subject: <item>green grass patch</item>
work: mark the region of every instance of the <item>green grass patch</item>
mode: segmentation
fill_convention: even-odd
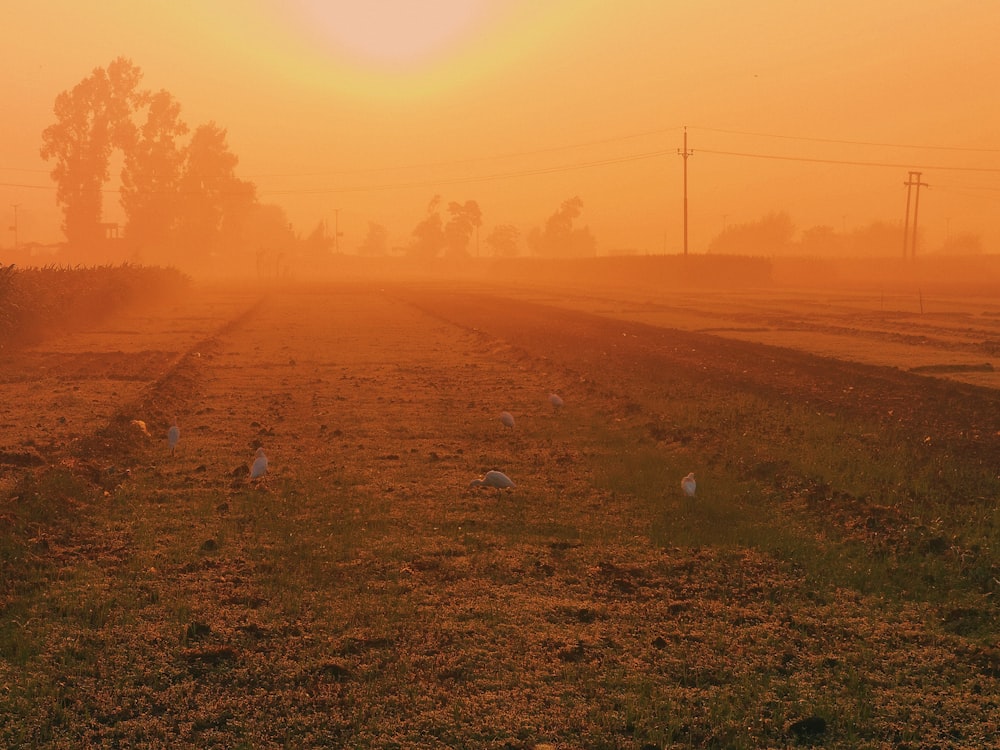
[[[676,447],[644,437],[607,432],[602,439],[608,448],[594,461],[595,482],[611,492],[629,494],[649,515],[648,537],[656,546],[755,548],[803,569],[815,584],[828,587],[847,586],[861,593],[954,606],[955,600],[996,612],[988,597],[1000,589],[993,550],[1000,548],[998,512],[991,503],[998,485],[992,472],[932,444],[907,442],[894,433],[882,434],[870,425],[784,404],[775,406],[745,395],[724,402],[707,399],[704,410],[693,409],[689,400],[675,417],[660,417],[659,437],[702,433],[702,439]],[[698,480],[698,497],[689,499],[680,492],[679,479],[693,469]],[[704,425],[717,425],[707,435]]]

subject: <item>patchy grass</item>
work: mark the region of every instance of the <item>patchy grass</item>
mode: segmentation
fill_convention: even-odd
[[[166,454],[165,439],[132,445],[131,473],[97,485],[76,470],[33,470],[18,493],[31,499],[8,539],[22,551],[5,570],[28,570],[29,523],[44,523],[51,547],[5,607],[0,645],[0,745],[43,746],[631,748],[836,746],[845,747],[987,746],[1000,738],[999,665],[991,584],[996,529],[990,476],[971,458],[943,444],[905,441],[873,419],[803,407],[734,384],[728,391],[670,374],[653,360],[627,367],[610,355],[582,363],[594,347],[562,351],[521,325],[522,339],[440,323],[454,316],[445,296],[420,298],[437,319],[384,295],[349,289],[329,296],[278,295],[219,339],[209,358],[188,358],[142,397],[151,404],[174,376],[189,385],[177,456]],[[519,487],[501,493],[466,489],[467,481],[490,467],[508,471]],[[272,465],[264,482],[250,485],[244,463],[262,441]],[[678,480],[692,469],[700,480],[697,499],[683,497]],[[79,507],[55,522],[58,498],[79,497]],[[501,408],[517,414],[514,432],[498,424]],[[556,387],[567,405],[555,413],[545,398]]]

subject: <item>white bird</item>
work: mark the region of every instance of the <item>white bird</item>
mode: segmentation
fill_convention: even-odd
[[[554,409],[559,410],[564,404],[562,398],[558,395],[554,393],[550,393],[549,400],[552,405]]]
[[[470,488],[475,487],[492,487],[498,490],[505,488],[512,488],[516,487],[515,483],[504,473],[496,470],[490,470],[481,478],[472,480],[469,485]]]
[[[506,411],[503,411],[500,416],[500,419],[503,425],[509,428],[513,428],[515,424],[514,418],[512,414]]]
[[[167,434],[171,454],[173,454],[178,443],[180,435],[178,426],[174,423],[169,427]]]
[[[258,479],[266,473],[268,466],[268,461],[263,448],[259,447],[256,453],[256,456],[251,468],[250,480]]]
[[[693,471],[685,476],[681,481],[681,487],[687,497],[694,497],[696,492],[696,483]]]

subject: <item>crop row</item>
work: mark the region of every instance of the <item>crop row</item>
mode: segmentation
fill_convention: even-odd
[[[37,342],[50,335],[65,332],[93,322],[136,302],[162,296],[185,286],[189,280],[184,274],[173,268],[149,267],[125,264],[119,266],[18,268],[0,264],[0,348]]]

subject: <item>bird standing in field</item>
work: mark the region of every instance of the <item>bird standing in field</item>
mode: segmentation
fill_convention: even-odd
[[[167,433],[168,442],[171,454],[172,456],[179,441],[180,434],[179,429],[176,423],[172,423]]]
[[[562,398],[558,395],[554,393],[549,393],[549,400],[554,409],[558,410],[563,407],[564,403]]]
[[[503,411],[500,416],[500,420],[504,426],[513,429],[515,422],[513,415],[507,411]]]
[[[268,466],[268,461],[263,448],[259,447],[256,453],[255,459],[252,465],[250,473],[250,481],[261,478],[266,473]]]
[[[681,487],[686,496],[690,497],[694,497],[696,493],[696,483],[693,471],[685,476],[681,481]]]
[[[470,482],[469,488],[478,487],[490,487],[497,488],[498,497],[502,489],[516,487],[515,483],[504,473],[496,470],[490,470],[481,478],[475,479]]]

